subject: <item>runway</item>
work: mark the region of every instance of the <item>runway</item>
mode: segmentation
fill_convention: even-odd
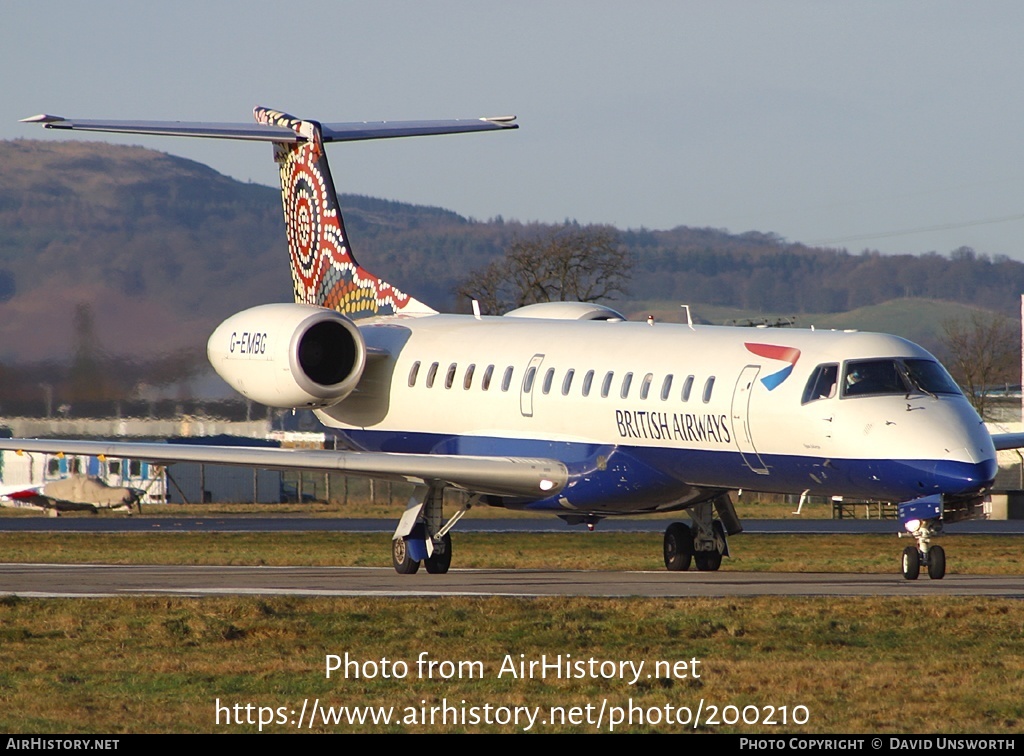
[[[664,571],[477,570],[455,569],[445,575],[418,574],[404,577],[387,568],[317,567],[262,567],[0,564],[0,594],[28,597],[194,596],[244,595],[421,597],[425,596],[520,597],[561,596],[686,598],[691,597],[815,596],[983,596],[1024,599],[1024,576],[948,576],[939,582],[925,579],[910,582],[897,575],[882,574],[864,575],[832,573],[762,573],[729,571],[672,573]]]
[[[163,516],[7,517],[0,517],[0,532],[290,532],[394,532],[398,519],[274,516]],[[745,533],[826,534],[895,534],[901,529],[895,520],[843,519],[746,519],[742,521]],[[584,525],[570,526],[556,517],[464,519],[457,524],[456,532],[549,532],[564,533],[582,530]],[[1024,533],[1024,520],[975,520],[946,525],[946,533],[1005,535]],[[663,532],[670,520],[651,518],[606,518],[596,526],[597,532]]]
[[[417,597],[427,595],[464,596],[626,596],[680,598],[690,597],[793,596],[975,596],[1024,597],[1024,576],[974,576],[950,575],[940,581],[907,581],[898,574],[761,573],[729,571],[672,573],[665,571],[482,570],[456,569],[445,575],[398,575],[390,568],[70,565],[41,564],[0,564],[0,594],[34,597],[79,597],[161,595],[196,596],[223,595],[364,596]],[[286,532],[319,531],[346,532],[394,532],[394,520],[292,517],[160,517],[128,517],[0,518],[0,532]],[[746,533],[895,533],[898,525],[890,520],[744,520]],[[465,520],[458,525],[461,532],[569,532],[577,530],[556,519],[510,519]],[[949,526],[947,532],[1007,534],[1022,532],[1023,521],[972,521]],[[668,522],[655,519],[607,519],[597,529],[612,532],[662,532]]]

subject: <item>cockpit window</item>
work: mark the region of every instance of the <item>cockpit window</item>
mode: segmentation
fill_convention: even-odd
[[[843,397],[873,395],[923,393],[928,394],[961,394],[960,390],[942,367],[937,363],[929,360],[915,359],[881,359],[875,360],[850,361],[846,363],[843,385]]]
[[[838,379],[838,364],[825,364],[817,367],[809,379],[803,394],[802,403],[806,404],[810,402],[835,397]]]
[[[926,392],[936,394],[961,394],[962,392],[947,371],[938,363],[932,361],[920,359],[906,359],[902,361],[906,368],[908,376],[913,384]]]
[[[909,390],[898,368],[896,360],[871,360],[869,361],[851,361],[847,363],[845,376],[843,393],[844,397],[853,396],[908,393]]]

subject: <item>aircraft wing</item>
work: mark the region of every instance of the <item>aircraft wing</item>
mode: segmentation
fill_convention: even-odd
[[[308,138],[287,127],[271,124],[168,121],[78,119],[42,114],[21,120],[27,123],[37,123],[51,129],[172,136],[204,137],[289,143],[305,142]],[[321,124],[323,142],[347,141],[474,132],[519,128],[512,115],[489,118],[412,121],[394,121],[331,123]]]
[[[386,478],[422,484],[440,482],[478,493],[523,498],[541,498],[556,494],[567,484],[568,472],[564,464],[553,459],[319,450],[163,444],[158,443],[23,439],[0,439],[0,450],[33,453],[58,453],[144,460],[160,464],[183,462],[341,473],[357,476]]]
[[[991,437],[996,450],[1000,451],[1024,448],[1024,433],[992,433]]]

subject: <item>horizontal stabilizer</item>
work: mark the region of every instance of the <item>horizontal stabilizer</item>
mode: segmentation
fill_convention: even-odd
[[[336,310],[353,319],[376,317],[432,315],[437,311],[361,267],[352,252],[324,148],[324,143],[517,129],[514,116],[458,120],[436,120],[327,123],[300,119],[280,111],[257,106],[252,113],[256,122],[234,123],[173,121],[77,119],[43,113],[22,121],[53,129],[163,136],[203,137],[251,141],[270,142],[279,169],[295,302]]]
[[[348,141],[430,135],[437,135],[511,129],[518,129],[514,115],[490,118],[425,121],[410,121],[351,123],[321,123],[323,142]]]
[[[310,137],[285,126],[260,123],[225,123],[209,122],[78,119],[42,114],[21,120],[26,123],[39,123],[46,128],[83,131],[171,136],[200,137],[284,143],[306,142]],[[332,123],[321,124],[322,142],[337,142],[488,131],[519,128],[512,115],[492,118],[441,120]]]
[[[34,453],[58,453],[144,460],[161,464],[184,462],[342,473],[355,476],[384,478],[422,484],[441,482],[476,493],[536,499],[556,494],[567,484],[568,473],[564,464],[553,459],[391,453],[373,452],[186,445],[122,442],[21,439],[0,439],[0,449]]]

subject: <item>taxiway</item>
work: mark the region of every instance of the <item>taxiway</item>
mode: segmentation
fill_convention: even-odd
[[[363,596],[421,597],[426,596],[499,596],[532,597],[545,596],[646,597],[843,596],[985,596],[1024,599],[1024,576],[979,576],[951,575],[940,581],[921,580],[910,582],[897,575],[885,574],[713,572],[522,570],[492,570],[454,569],[446,575],[419,574],[402,577],[389,568],[180,566],[0,564],[0,594],[28,597],[80,597],[162,595],[195,596],[228,595]]]

